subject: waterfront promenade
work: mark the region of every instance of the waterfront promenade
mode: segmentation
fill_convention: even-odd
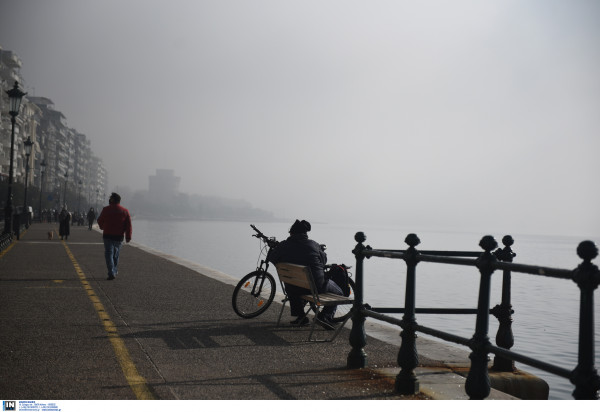
[[[231,296],[237,279],[132,245],[123,246],[118,278],[107,282],[101,234],[84,226],[73,226],[68,241],[62,242],[57,235],[58,227],[55,223],[36,223],[0,255],[0,326],[2,341],[0,348],[0,391],[3,399],[101,400],[154,399],[184,400],[243,399],[323,400],[328,399],[387,400],[404,399],[466,399],[463,377],[451,371],[447,365],[468,366],[465,352],[419,338],[418,343],[422,366],[416,370],[421,382],[421,395],[404,397],[394,394],[395,363],[400,342],[399,331],[371,325],[372,336],[367,338],[368,369],[346,370],[346,357],[350,349],[347,329],[332,343],[307,342],[308,329],[287,327],[288,316],[284,315],[285,327],[275,327],[280,306],[276,304],[256,319],[241,319],[231,309]],[[493,390],[490,399],[511,399],[509,395]],[[391,335],[399,341],[395,344],[386,342]],[[48,240],[48,232],[53,232],[54,239]]]

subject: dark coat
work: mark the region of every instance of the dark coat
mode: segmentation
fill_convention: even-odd
[[[60,214],[59,217],[59,235],[62,236],[69,236],[70,234],[70,226],[71,216],[69,212],[63,210]]]
[[[310,268],[317,289],[321,293],[326,289],[327,281],[325,278],[324,267],[327,262],[327,256],[318,243],[308,238],[308,234],[292,234],[285,240],[280,243],[270,254],[268,258],[271,262],[276,263],[284,262],[306,266]]]

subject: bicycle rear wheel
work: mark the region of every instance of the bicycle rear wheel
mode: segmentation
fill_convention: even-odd
[[[267,272],[258,270],[250,273],[243,278],[235,287],[232,297],[232,305],[236,314],[243,318],[252,318],[258,316],[268,309],[274,298],[276,288],[275,281],[272,275]]]
[[[350,316],[350,312],[352,308],[353,304],[349,304],[337,305],[335,314],[332,318],[333,322],[341,322],[345,320]],[[349,297],[353,298],[355,297],[354,293],[355,285],[352,279],[348,279],[350,287],[350,293]]]

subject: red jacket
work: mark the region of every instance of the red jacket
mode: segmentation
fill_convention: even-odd
[[[128,243],[132,237],[132,227],[130,214],[128,210],[119,204],[111,204],[108,206],[104,207],[100,215],[97,220],[99,226],[103,231],[103,237],[105,238],[122,241],[124,237]]]

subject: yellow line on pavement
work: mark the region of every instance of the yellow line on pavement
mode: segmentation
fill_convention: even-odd
[[[116,326],[111,320],[99,298],[96,294],[66,243],[62,241],[64,247],[75,268],[80,280],[90,299],[102,323],[110,341],[112,343],[115,354],[124,374],[126,379],[137,398],[141,400],[151,400],[156,399],[143,377],[138,372],[123,341],[118,334]]]

